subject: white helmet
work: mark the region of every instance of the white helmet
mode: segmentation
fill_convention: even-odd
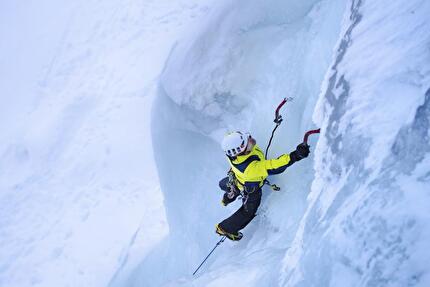
[[[231,132],[225,135],[225,136],[222,142],[222,147],[227,156],[234,157],[241,153],[245,151],[246,147],[247,147],[248,141],[251,136],[249,133],[242,134],[241,132],[237,131],[235,132]]]

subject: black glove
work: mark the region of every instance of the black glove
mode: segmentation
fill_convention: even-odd
[[[231,192],[225,192],[223,196],[223,198],[221,202],[224,206],[226,206],[232,202],[235,201],[239,194],[233,191],[229,191]]]
[[[293,161],[291,162],[295,162],[307,157],[308,156],[310,152],[309,145],[308,145],[304,143],[300,143],[296,148],[296,150],[291,153],[290,154],[290,159]]]
[[[310,149],[309,145],[308,145],[304,143],[300,143],[296,148],[297,155],[302,159],[308,157],[309,153],[310,153]]]

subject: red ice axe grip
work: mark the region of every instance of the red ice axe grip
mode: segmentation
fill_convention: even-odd
[[[317,129],[313,130],[309,130],[309,131],[305,133],[303,143],[305,143],[307,146],[307,143],[309,135],[313,134],[320,133],[320,129]]]
[[[275,112],[275,118],[274,122],[278,124],[282,121],[282,117],[279,114],[279,112],[282,107],[288,100],[289,99],[285,98],[283,100],[278,106]]]

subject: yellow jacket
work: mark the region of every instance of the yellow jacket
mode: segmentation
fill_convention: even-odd
[[[244,189],[248,192],[252,192],[264,185],[264,181],[267,177],[269,175],[281,173],[294,162],[291,158],[289,154],[282,155],[276,159],[265,160],[262,150],[256,145],[255,145],[249,154],[237,156],[233,159],[228,158],[232,170],[236,177],[236,185],[242,192]]]

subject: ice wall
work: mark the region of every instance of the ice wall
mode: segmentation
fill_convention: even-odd
[[[428,1],[290,0],[215,1],[211,0],[79,1],[60,4],[53,0],[27,1],[24,5],[5,0],[0,3],[0,93],[0,286],[232,286],[307,286],[429,286],[429,154],[430,74]],[[225,208],[220,206],[221,193],[216,186],[228,167],[218,144],[225,130],[232,129],[250,130],[261,146],[265,146],[273,126],[273,110],[283,97],[295,97],[283,111],[285,121],[277,133],[270,154],[274,156],[291,151],[301,139],[304,131],[317,125],[322,128],[321,137],[311,137],[312,157],[295,165],[272,180],[283,187],[281,193],[266,191],[257,217],[244,231],[245,238],[238,243],[224,242],[195,278],[190,275],[219,238],[214,233],[214,224],[236,211],[240,202]],[[176,39],[180,39],[171,52],[162,74],[158,76]],[[155,96],[151,119],[148,114]],[[168,232],[166,239],[153,247]],[[169,230],[164,222],[167,213]]]
[[[251,280],[243,281],[244,286],[261,286],[262,282],[273,285],[278,281],[280,261],[292,238],[305,207],[305,200],[312,178],[312,159],[302,162],[275,180],[285,191],[274,195],[267,189],[258,217],[245,230],[245,237],[238,245],[227,242],[208,263],[198,279],[189,277],[195,268],[218,239],[214,232],[214,224],[230,215],[240,204],[222,208],[219,202],[222,195],[218,187],[218,180],[225,176],[228,167],[218,142],[227,129],[242,129],[251,131],[261,146],[265,147],[272,129],[274,109],[283,98],[289,96],[295,97],[293,103],[287,105],[284,116],[285,122],[278,132],[271,150],[272,157],[292,151],[301,140],[305,130],[313,127],[311,116],[324,75],[332,58],[333,48],[338,38],[345,1],[221,1],[200,26],[196,27],[186,38],[179,41],[171,53],[161,77],[152,118],[153,145],[164,198],[170,233],[167,239],[137,268],[129,282],[130,286],[161,286],[169,281],[172,286],[196,284],[202,287],[211,282],[216,286],[223,284],[224,276],[234,278],[247,269],[254,270]],[[236,268],[243,256],[250,258],[242,268]],[[264,267],[260,266],[265,253],[268,257]]]
[[[429,183],[430,157],[429,131],[430,109],[430,22],[428,18],[430,7],[429,1],[351,1],[334,61],[329,71],[313,119],[322,127],[322,134],[315,153],[315,178],[309,198],[309,204],[292,247],[284,258],[283,275],[279,285],[286,286],[430,286],[429,268],[430,216],[427,209],[430,202]]]

